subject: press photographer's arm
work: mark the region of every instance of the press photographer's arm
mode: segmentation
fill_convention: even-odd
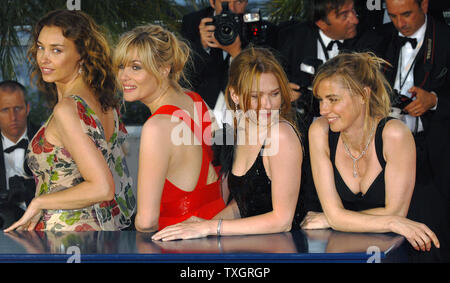
[[[409,92],[415,94],[416,99],[406,106],[404,109],[410,115],[414,117],[418,117],[422,115],[428,111],[436,106],[438,101],[437,96],[434,92],[429,92],[419,87],[415,86],[411,88],[410,87]]]

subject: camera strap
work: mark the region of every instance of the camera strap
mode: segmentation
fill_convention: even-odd
[[[428,78],[433,66],[434,61],[435,45],[436,25],[435,21],[431,18],[430,17],[430,22],[432,25],[432,29],[427,30],[426,34],[425,35],[424,42],[426,45],[426,49],[424,53],[424,60],[423,58],[425,74],[423,80],[420,84],[419,87],[423,88]]]

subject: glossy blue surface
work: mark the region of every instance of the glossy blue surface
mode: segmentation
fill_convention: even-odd
[[[109,232],[105,231],[91,232],[26,232],[0,233],[0,262],[127,262],[176,263],[284,263],[311,262],[360,262],[399,261],[405,260],[396,256],[404,245],[404,238],[393,234],[342,233],[330,230],[316,230],[262,235],[211,237],[199,239],[165,242],[150,240],[151,234],[132,231],[125,231]]]

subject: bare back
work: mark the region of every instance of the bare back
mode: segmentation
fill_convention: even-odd
[[[203,142],[199,139],[199,132],[197,132],[197,138],[189,126],[182,119],[167,115],[160,115],[153,118],[163,119],[170,130],[170,140],[166,143],[171,147],[170,154],[169,164],[166,178],[177,187],[185,191],[193,191],[195,188],[199,179],[202,164],[203,152],[201,144]],[[194,102],[191,97],[183,93],[179,93],[172,96],[166,101],[166,105],[172,105],[186,112],[194,121],[196,125],[198,125],[200,130],[204,121],[202,115],[198,110],[199,105]],[[210,162],[208,173],[207,184],[215,182],[218,177],[211,163]]]
[[[86,95],[78,94],[88,105],[94,112],[100,121],[101,125],[104,130],[106,140],[109,141],[113,134],[115,129],[114,116],[114,109],[109,109],[104,113],[99,102],[90,94]],[[54,121],[53,119],[49,121],[45,134],[47,141],[54,145],[64,147],[62,140],[61,133],[58,132]],[[74,104],[69,106],[73,111],[66,114],[73,115],[78,115],[77,110],[76,104],[73,99],[67,97],[62,99],[55,107],[56,110],[60,104]]]

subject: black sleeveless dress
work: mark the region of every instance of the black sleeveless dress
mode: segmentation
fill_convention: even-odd
[[[386,164],[383,155],[383,148],[382,133],[386,122],[393,119],[389,117],[380,121],[376,129],[374,143],[375,141],[375,147],[378,160],[382,168],[382,170],[372,183],[364,196],[362,193],[354,194],[345,183],[335,165],[335,161],[336,149],[340,134],[335,132],[329,131],[329,137],[330,157],[333,165],[335,182],[336,189],[341,199],[345,209],[356,211],[360,211],[385,206],[385,184],[384,175]]]
[[[264,149],[264,145],[263,145],[255,161],[249,170],[242,176],[236,176],[230,171],[228,175],[228,185],[231,195],[236,201],[238,207],[242,218],[264,214],[273,210],[271,192],[271,181],[267,175],[264,167],[262,153]],[[298,201],[293,221],[291,230],[299,230],[300,228],[301,218],[304,213],[301,212],[301,206]]]
[[[423,185],[416,184],[412,197],[408,213],[407,218],[427,225],[432,231],[436,233],[441,245],[441,249],[432,248],[430,252],[419,252],[414,250],[411,245],[408,245],[408,262],[438,262],[442,261],[447,262],[450,260],[450,248],[449,209],[437,192],[430,180],[429,184]],[[336,148],[339,137],[339,133],[329,132],[330,157],[333,164],[336,188],[345,208],[354,211],[358,211],[385,206],[385,183],[384,176],[386,163],[383,157],[383,148],[382,133],[386,122],[393,119],[389,117],[380,121],[375,134],[375,147],[378,160],[382,168],[382,170],[371,185],[365,195],[353,193],[344,182],[335,165],[335,158]]]

